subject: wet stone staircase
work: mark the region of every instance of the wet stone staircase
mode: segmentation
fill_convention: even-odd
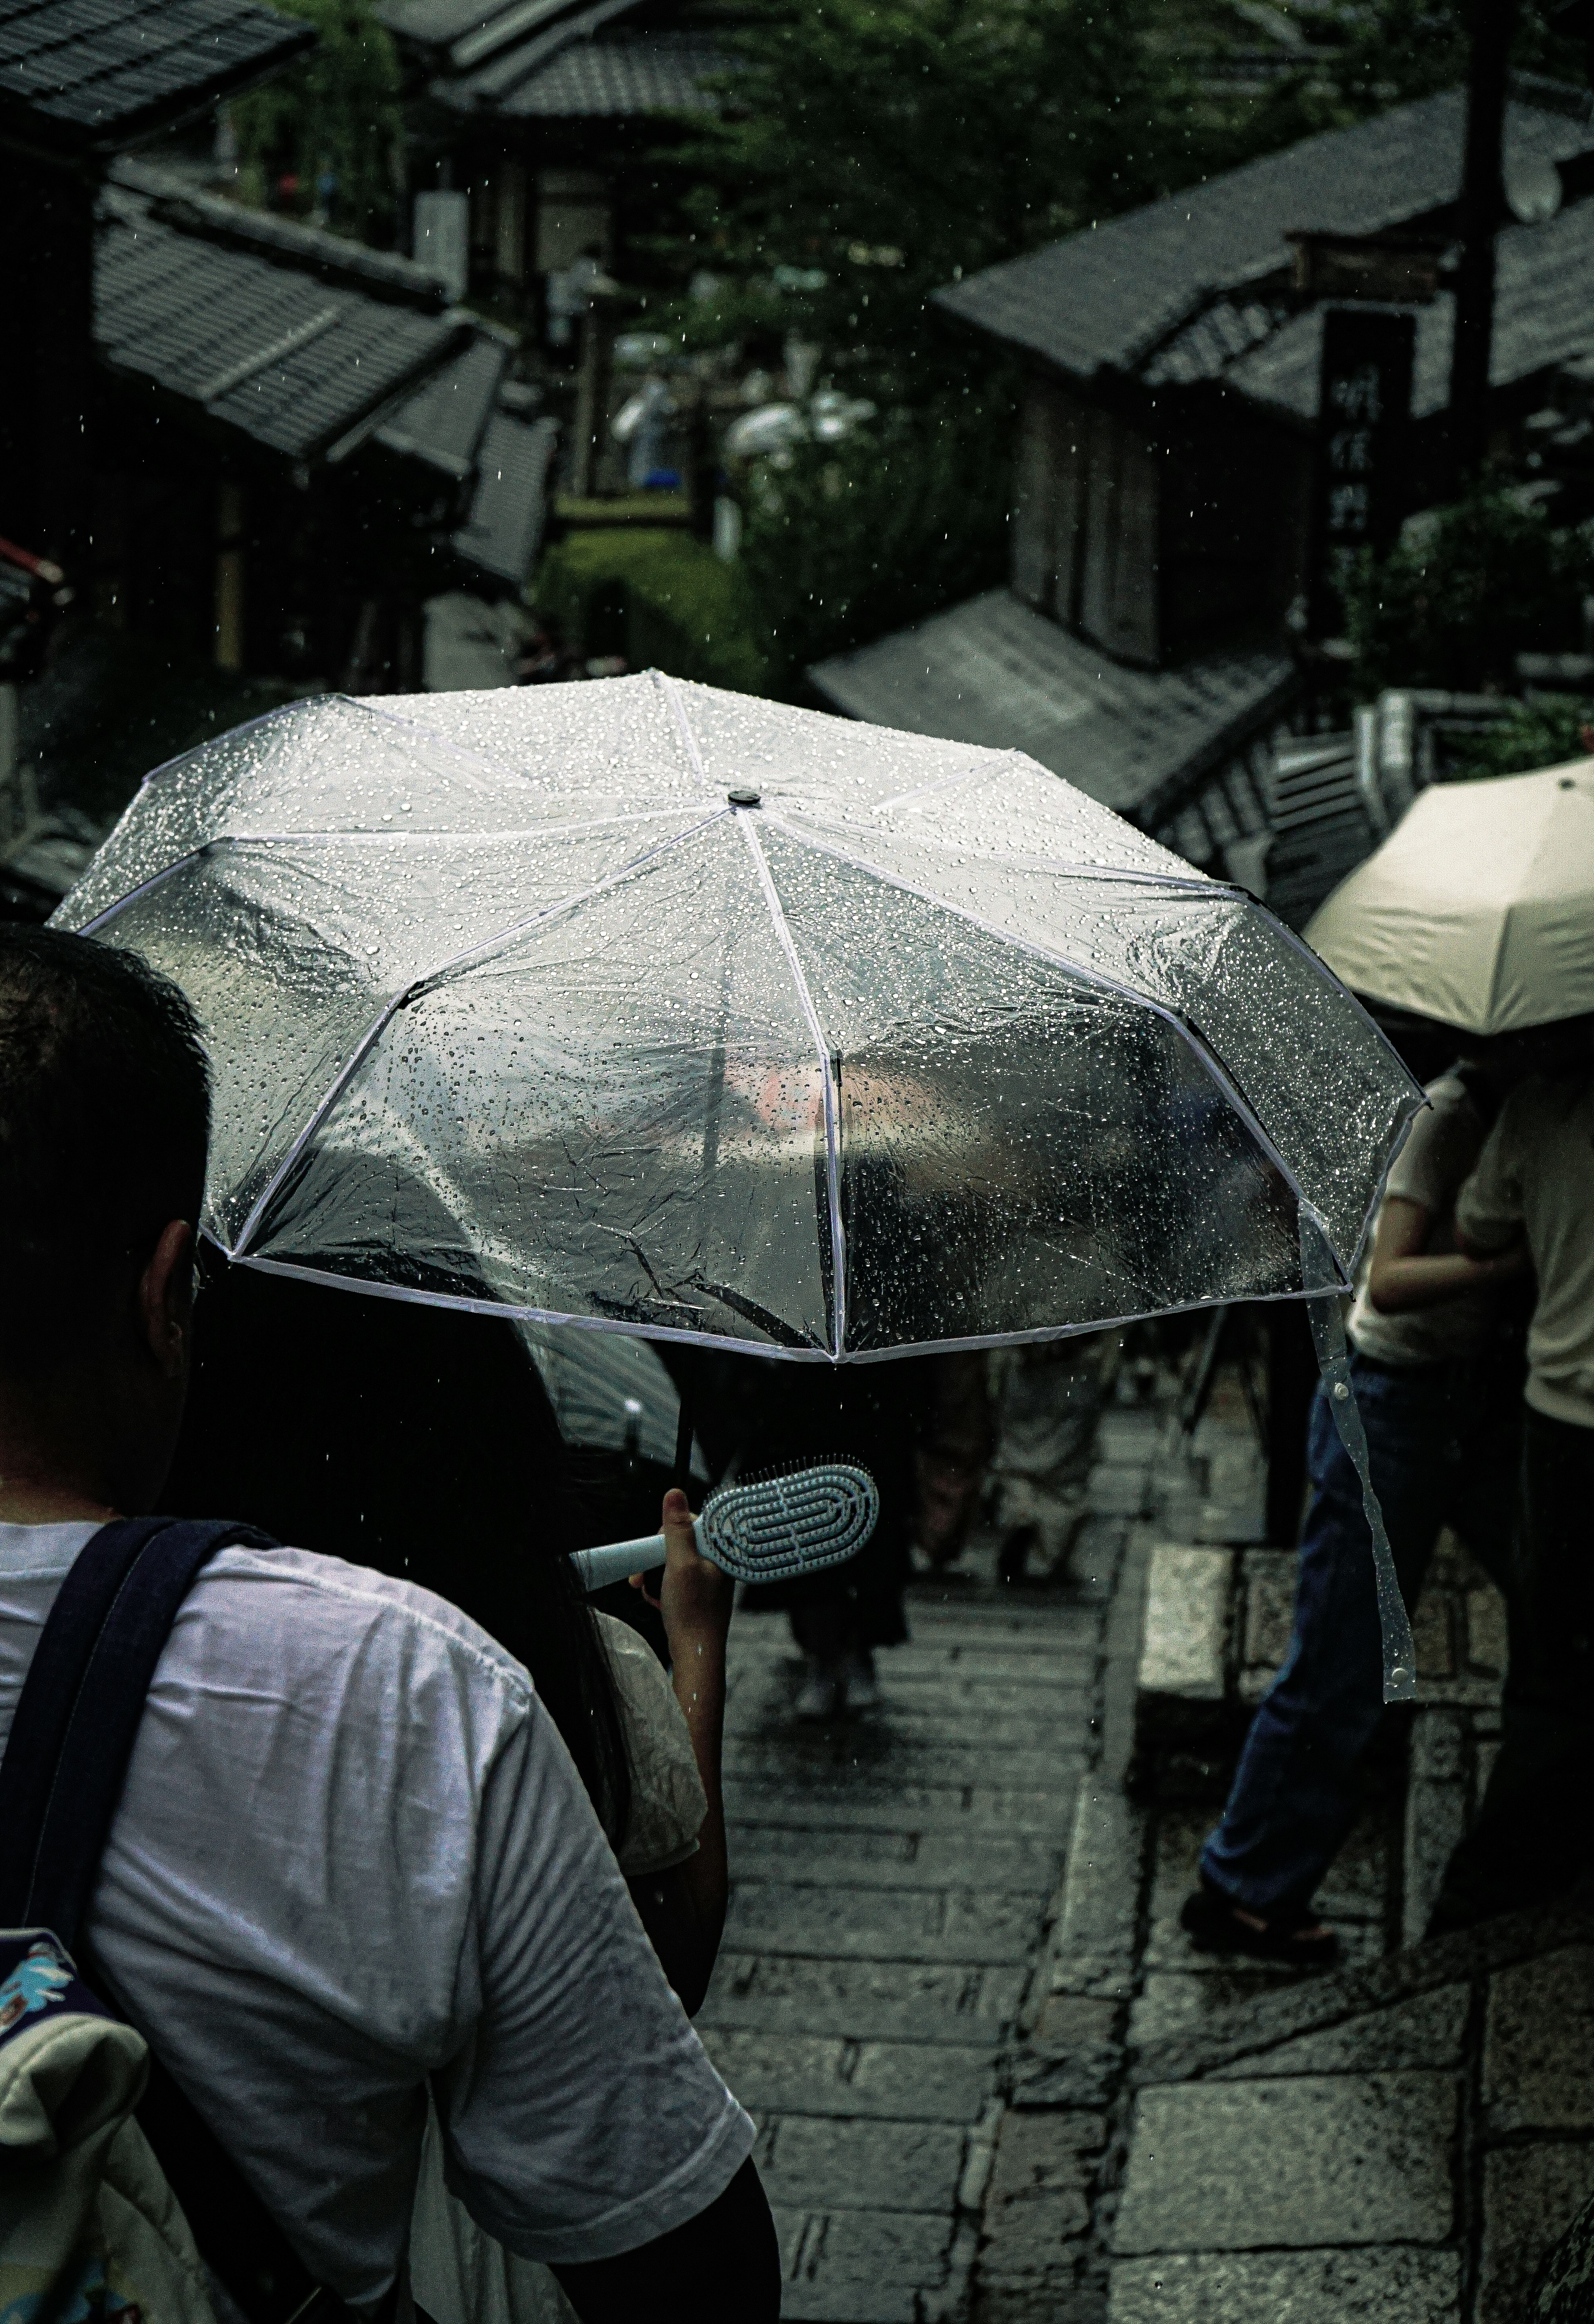
[[[1008,2052],[1039,1952],[1092,1739],[1102,1622],[1126,1523],[1088,1519],[1073,1560],[1080,1582],[1047,1591],[1004,1589],[989,1555],[944,1582],[923,1582],[910,1593],[911,1643],[879,1655],[882,1707],[819,1729],[797,1726],[791,1711],[801,1669],[779,1617],[741,1618],[733,1627],[726,1762],[733,1894],[720,1963],[699,2023],[714,2060],[760,2124],[759,2163],[779,2225],[786,2283],[782,2315],[819,2324],[924,2324],[965,2315]]]

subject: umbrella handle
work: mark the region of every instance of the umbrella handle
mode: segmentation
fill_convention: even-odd
[[[634,1574],[658,1568],[665,1563],[666,1543],[662,1532],[648,1536],[576,1552],[569,1558],[580,1587],[589,1592]],[[699,1554],[708,1554],[698,1523],[694,1527]]]

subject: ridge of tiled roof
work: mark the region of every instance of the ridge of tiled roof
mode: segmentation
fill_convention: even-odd
[[[943,289],[935,301],[946,314],[1083,380],[1104,369],[1132,370],[1228,292],[1262,293],[1275,277],[1285,279],[1293,262],[1285,235],[1294,229],[1373,235],[1435,217],[1453,206],[1460,189],[1465,107],[1464,92],[1453,90],[1399,107],[1348,129],[1327,132]],[[1506,109],[1507,164],[1567,161],[1594,146],[1594,130],[1562,113],[1514,101]]]
[[[151,198],[159,221],[224,244],[277,255],[289,264],[326,276],[343,279],[375,293],[400,296],[439,309],[447,303],[447,289],[442,278],[425,266],[398,254],[384,252],[273,214],[248,209],[217,196],[203,194],[179,174],[131,155],[115,160],[107,173],[110,182]]]
[[[314,44],[317,35],[310,25],[283,16],[255,0],[0,0],[0,141],[66,152],[106,152],[170,125],[286,64]]]
[[[591,0],[591,4],[567,14],[507,48],[498,47],[477,69],[434,80],[430,92],[435,98],[459,110],[493,109],[505,105],[526,81],[550,63],[574,42],[586,40],[636,9],[640,0]]]
[[[124,185],[109,184],[101,195],[96,253],[95,334],[98,356],[114,372],[162,392],[209,424],[230,429],[265,449],[296,461],[342,456],[465,343],[474,327],[456,312],[438,313],[281,263],[280,258],[180,230],[161,217],[157,202]]]

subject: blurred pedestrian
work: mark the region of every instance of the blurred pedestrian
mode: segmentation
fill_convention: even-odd
[[[1501,1302],[1525,1268],[1519,1251],[1473,1257],[1456,1248],[1455,1199],[1483,1148],[1504,1092],[1521,1067],[1512,1043],[1490,1044],[1434,1081],[1391,1172],[1349,1322],[1351,1376],[1367,1433],[1371,1469],[1405,1602],[1414,1605],[1440,1530],[1451,1525],[1495,1580],[1506,1580],[1517,1462],[1520,1339],[1503,1321]],[[1313,1895],[1343,1843],[1358,1810],[1357,1767],[1382,1715],[1382,1655],[1372,1553],[1360,1485],[1320,1383],[1310,1414],[1308,1459],[1312,1492],[1301,1537],[1292,1642],[1284,1665],[1258,1708],[1221,1820],[1201,1851],[1201,1886],[1184,1905],[1182,1922],[1199,1949],[1325,1966],[1337,1957],[1337,1940],[1313,1914]]]
[[[916,1456],[935,1392],[936,1359],[911,1359],[844,1369],[730,1357],[698,1361],[694,1391],[699,1436],[715,1474],[750,1476],[830,1458],[855,1459],[872,1473],[880,1493],[880,1515],[868,1545],[846,1563],[785,1582],[744,1589],[743,1613],[784,1611],[804,1661],[804,1676],[795,1706],[798,1718],[815,1722],[874,1707],[880,1700],[874,1655],[908,1637],[902,1596],[911,1570],[910,1551],[916,1516]]]
[[[1594,1865],[1594,1028],[1586,1019],[1549,1037],[1543,1065],[1512,1092],[1457,1205],[1458,1238],[1469,1251],[1508,1256],[1525,1244],[1538,1286],[1530,1328],[1515,1574],[1518,1615],[1503,1705],[1503,1738],[1476,1824],[1452,1855],[1428,1928],[1435,1935],[1566,1893]]]

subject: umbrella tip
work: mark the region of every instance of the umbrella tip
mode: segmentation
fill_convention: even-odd
[[[728,800],[733,807],[755,807],[760,805],[761,794],[755,788],[733,788],[726,794]]]

